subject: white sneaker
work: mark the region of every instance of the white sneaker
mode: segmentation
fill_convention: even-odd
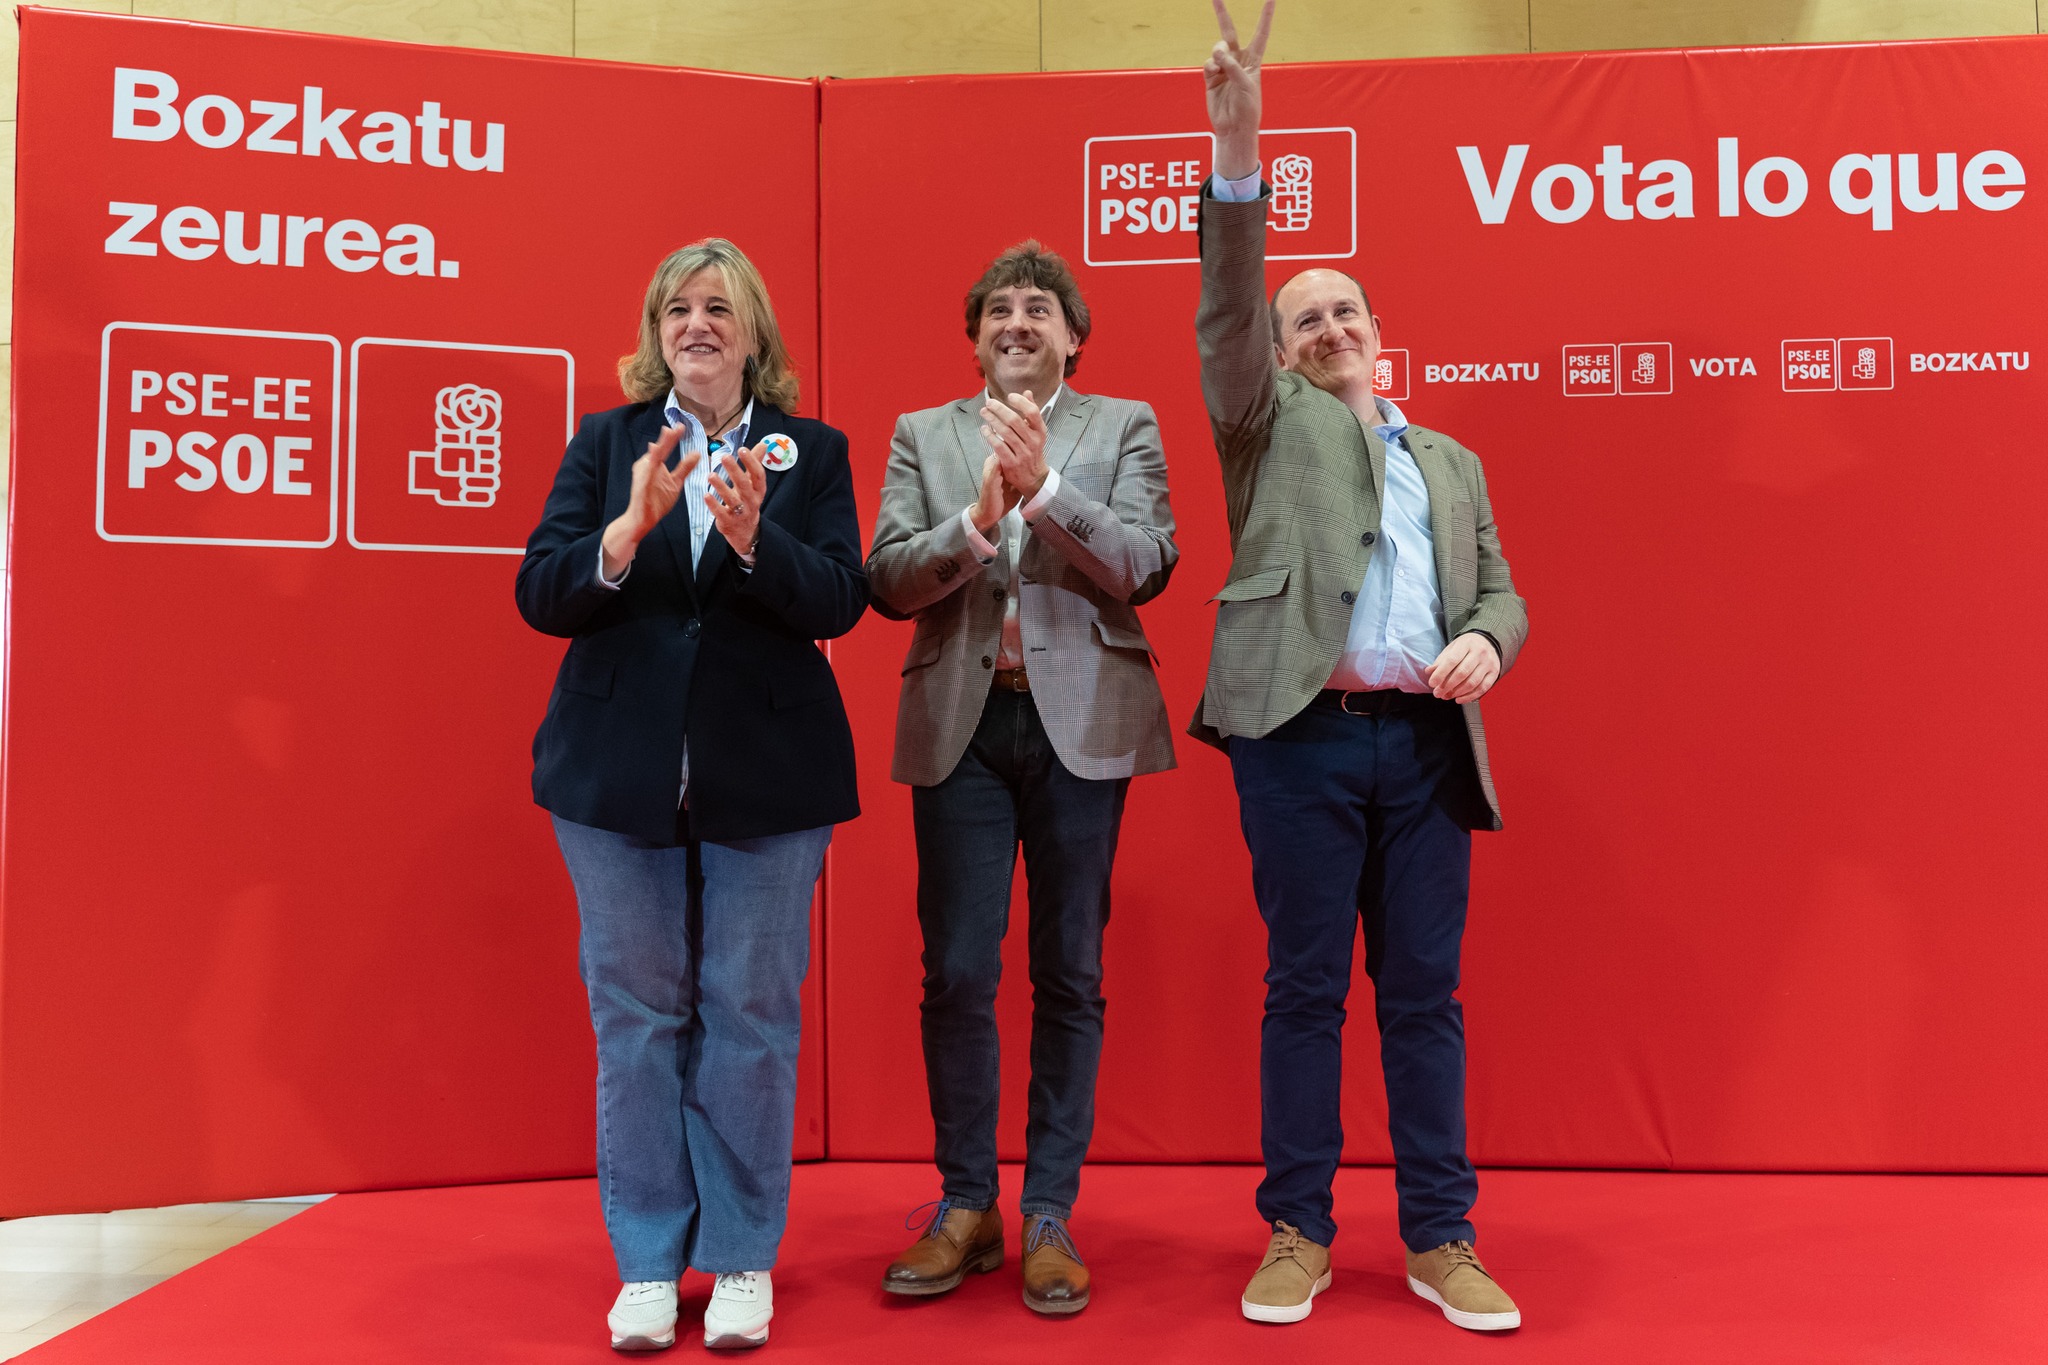
[[[624,1284],[608,1316],[612,1348],[623,1351],[643,1351],[667,1348],[674,1344],[678,1309],[678,1292],[676,1281],[632,1282]]]
[[[753,1348],[766,1344],[773,1308],[770,1272],[762,1271],[720,1274],[716,1276],[713,1293],[704,1317],[704,1345],[711,1349]]]

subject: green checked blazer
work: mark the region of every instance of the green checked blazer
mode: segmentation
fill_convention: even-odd
[[[1263,737],[1304,709],[1327,683],[1346,641],[1353,608],[1344,596],[1359,589],[1371,551],[1364,536],[1379,529],[1385,482],[1385,446],[1340,400],[1277,366],[1265,289],[1266,197],[1240,203],[1214,201],[1204,188],[1200,231],[1202,275],[1197,327],[1203,392],[1222,469],[1233,560],[1218,606],[1209,671],[1190,734],[1220,748],[1227,736]],[[1481,630],[1499,644],[1503,676],[1513,664],[1529,631],[1524,600],[1514,592],[1478,457],[1444,434],[1411,425],[1407,442],[1429,491],[1431,524],[1446,638]],[[1462,706],[1476,769],[1496,830],[1502,825],[1478,702]]]

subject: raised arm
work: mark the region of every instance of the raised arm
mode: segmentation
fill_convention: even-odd
[[[1202,278],[1196,326],[1203,392],[1224,477],[1227,509],[1233,540],[1248,508],[1259,465],[1269,443],[1278,368],[1265,294],[1266,187],[1248,200],[1234,200],[1216,182],[1243,179],[1258,172],[1258,131],[1261,112],[1260,71],[1275,5],[1266,0],[1252,44],[1242,46],[1223,0],[1212,0],[1222,34],[1204,67],[1207,106],[1215,140],[1214,173],[1202,196],[1200,232]]]

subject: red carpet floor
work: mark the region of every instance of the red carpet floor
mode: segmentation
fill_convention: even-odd
[[[912,1165],[833,1164],[798,1167],[791,1228],[775,1278],[778,1317],[761,1362],[1235,1362],[1239,1361],[1740,1362],[2014,1362],[2048,1360],[2048,1179],[2017,1177],[1778,1176],[1502,1171],[1483,1175],[1479,1250],[1524,1310],[1522,1330],[1489,1338],[1459,1331],[1404,1287],[1389,1173],[1349,1169],[1339,1179],[1335,1282],[1303,1325],[1270,1328],[1241,1320],[1236,1298],[1265,1241],[1249,1199],[1258,1173],[1245,1167],[1102,1167],[1089,1169],[1075,1234],[1098,1279],[1093,1305],[1075,1319],[1042,1320],[1021,1306],[1015,1260],[942,1299],[910,1302],[881,1294],[877,1276],[903,1240],[902,1215],[934,1192],[932,1174]],[[488,1362],[612,1362],[602,1319],[616,1288],[591,1181],[346,1195],[314,1208],[28,1353],[32,1365]],[[684,1281],[685,1312],[701,1314],[709,1282],[694,1274]],[[660,1360],[703,1359],[700,1335],[690,1331]]]

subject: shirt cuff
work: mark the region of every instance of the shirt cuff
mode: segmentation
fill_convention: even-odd
[[[1023,518],[1028,524],[1034,522],[1059,490],[1061,480],[1057,470],[1048,469],[1044,483],[1036,494],[1021,506],[1020,511]]]
[[[1212,199],[1222,202],[1244,202],[1259,199],[1261,192],[1260,170],[1256,167],[1250,175],[1236,179],[1226,179],[1211,175],[1209,192]]]
[[[601,542],[598,551],[597,576],[600,585],[608,589],[617,591],[630,573],[632,565],[631,560],[623,567],[617,579],[607,579],[603,572],[604,552]]]
[[[973,508],[962,509],[961,520],[970,547],[983,566],[993,563],[998,552],[996,544],[989,541],[974,524],[972,516]]]

